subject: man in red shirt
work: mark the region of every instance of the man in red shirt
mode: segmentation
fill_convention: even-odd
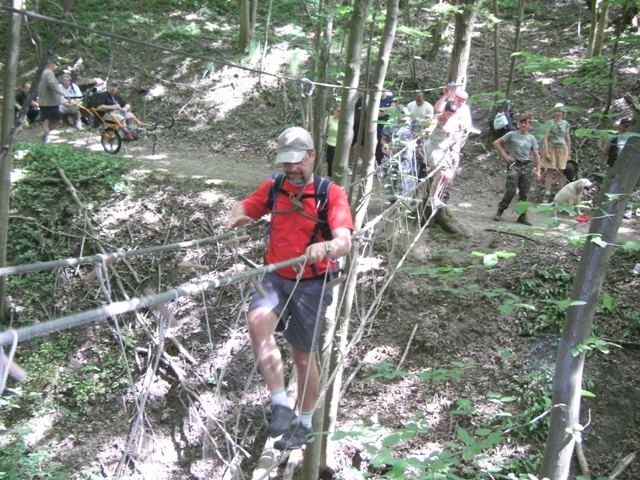
[[[307,260],[299,271],[290,266],[265,274],[261,282],[266,297],[253,292],[249,308],[248,325],[252,347],[265,382],[270,391],[272,401],[271,418],[267,431],[270,436],[285,435],[273,445],[281,449],[295,449],[311,442],[311,421],[319,391],[319,371],[316,355],[318,328],[332,299],[331,289],[325,286],[330,272],[335,269],[335,260],[350,252],[353,225],[349,203],[343,191],[338,185],[331,183],[326,193],[326,198],[318,200],[313,170],[316,153],[311,135],[301,127],[290,127],[279,136],[275,163],[282,166],[284,177],[280,190],[270,195],[275,180],[271,179],[262,183],[253,194],[233,207],[229,227],[234,228],[271,213],[271,224],[265,262],[271,264],[305,255]],[[279,323],[284,326],[284,335],[292,349],[292,357],[297,370],[299,415],[296,416],[289,404],[285,388],[281,353],[274,338],[274,331]],[[319,201],[326,202],[326,222],[332,238],[324,239],[316,225],[319,219]]]

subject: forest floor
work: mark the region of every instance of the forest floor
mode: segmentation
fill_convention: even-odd
[[[348,436],[333,443],[332,465],[338,478],[358,478],[348,468],[364,468],[376,479],[385,475],[385,466],[374,467],[366,445],[414,421],[428,429],[399,445],[399,454],[422,458],[447,442],[460,442],[459,428],[474,432],[511,413],[516,424],[525,410],[541,414],[550,407],[548,397],[559,334],[548,332],[549,302],[555,298],[567,298],[583,249],[568,242],[566,231],[587,232],[588,226],[565,216],[558,226],[546,215],[532,213],[533,228],[516,224],[513,210],[499,224],[492,220],[504,186],[504,168],[493,151],[484,110],[473,119],[485,132],[469,141],[447,206],[465,234],[452,236],[433,226],[425,232],[394,279],[367,332],[345,360],[345,379],[353,375],[340,405],[337,429],[344,432],[382,426],[376,438]],[[246,471],[253,467],[263,446],[268,397],[253,369],[254,364],[241,314],[246,292],[241,289],[210,294],[201,301],[176,301],[171,310],[178,323],[173,332],[197,362],[191,364],[172,347],[166,348],[187,385],[180,383],[173,368],[163,364],[154,382],[146,413],[149,429],[130,478],[187,479],[223,479],[227,469],[216,453],[226,459],[224,426],[250,455],[241,466]],[[281,104],[262,92],[251,90],[256,81],[239,75],[231,100],[247,102],[249,113],[217,120],[211,130],[194,132],[192,121],[180,123],[154,146],[150,137],[128,144],[119,155],[131,158],[134,170],[147,172],[136,215],[120,222],[112,243],[132,247],[204,237],[223,230],[231,205],[272,174],[273,143],[280,127],[292,119],[283,117]],[[607,355],[592,353],[587,356],[584,387],[596,396],[583,399],[584,450],[593,474],[605,477],[624,456],[640,450],[637,372],[640,368],[639,277],[632,273],[639,254],[619,252],[612,256],[603,291],[616,300],[613,308],[598,308],[595,323],[598,336],[622,345]],[[51,458],[62,463],[69,478],[97,478],[113,471],[125,448],[132,406],[132,394],[117,398],[94,399],[95,405],[79,419],[60,420],[63,409],[37,420],[49,431],[34,439],[30,449],[46,443],[53,445]],[[540,452],[545,442],[536,423],[517,429],[508,446],[491,449],[488,462]],[[219,263],[215,253],[205,249],[189,255],[162,258],[163,286],[176,286],[190,277],[179,266],[179,261],[202,262],[224,272],[231,264]],[[468,88],[470,92],[488,90],[490,43],[485,40],[475,44]],[[53,144],[66,143],[94,151],[102,150],[92,131],[77,132],[67,127],[52,136]],[[393,265],[383,241],[376,246],[380,269],[363,275],[358,316],[373,294],[367,283]],[[79,332],[73,362],[82,359],[90,344],[113,341],[106,326]],[[489,293],[501,288],[539,306],[538,312],[500,310],[502,298]],[[640,218],[623,221],[618,241],[640,240]],[[474,252],[490,253],[499,251],[517,254],[485,269]],[[516,90],[513,103],[528,104],[527,99],[540,93],[522,84]],[[593,158],[599,159],[599,152],[584,152],[584,176],[595,174]],[[635,461],[618,479],[640,479],[640,462]],[[445,278],[431,273],[442,268],[465,271],[464,277]],[[19,141],[38,141],[39,126],[21,133]],[[566,92],[550,91],[543,100],[552,105],[559,97],[569,103]],[[403,368],[394,374],[380,375],[382,364],[399,365]],[[462,464],[466,478],[490,478],[484,475],[473,476],[470,461]],[[376,214],[385,203],[378,193],[370,208]],[[399,240],[406,243],[417,227],[409,222],[409,232]],[[542,189],[537,184],[531,200],[541,201]],[[188,394],[189,387],[200,395],[200,405]],[[535,472],[535,465],[520,464],[521,471]],[[212,438],[205,437],[203,421],[211,428]],[[541,31],[527,31],[531,43]],[[103,219],[104,231],[113,231],[112,224]],[[548,106],[536,105],[541,118]],[[421,376],[423,372],[440,373],[441,377]]]
[[[377,423],[390,430],[402,427],[422,411],[430,432],[403,447],[409,455],[418,456],[441,441],[455,439],[457,427],[479,428],[493,407],[486,392],[538,399],[529,407],[542,409],[541,391],[548,395],[558,334],[536,333],[536,315],[499,313],[496,299],[471,293],[460,297],[439,290],[448,281],[412,275],[412,271],[449,265],[465,268],[472,252],[515,252],[517,256],[490,269],[470,269],[467,280],[453,282],[454,287],[477,283],[481,291],[502,288],[521,293],[528,282],[536,288],[567,292],[580,259],[581,247],[572,246],[563,233],[567,229],[585,233],[589,226],[566,217],[558,227],[548,215],[531,215],[533,229],[514,223],[516,213],[508,212],[501,224],[491,220],[504,184],[503,169],[497,159],[472,150],[486,141],[476,137],[463,159],[463,167],[452,188],[448,208],[465,235],[450,235],[433,226],[423,235],[389,289],[371,328],[347,359],[345,377],[357,372],[341,404],[337,430],[346,431]],[[639,449],[636,427],[639,423],[634,376],[640,364],[640,331],[624,323],[619,316],[600,311],[595,322],[600,336],[625,346],[606,355],[589,355],[586,368],[587,388],[597,396],[583,400],[584,423],[591,422],[584,435],[585,450],[594,472],[603,475],[627,454]],[[193,305],[175,312],[180,324],[175,334],[197,360],[197,366],[175,359],[204,397],[208,391],[202,380],[220,372],[220,365],[229,360],[222,392],[214,411],[228,421],[238,414],[228,405],[241,404],[246,439],[254,439],[243,445],[255,459],[264,441],[261,431],[268,402],[254,377],[250,389],[243,380],[252,364],[244,328],[230,312],[239,300],[237,295],[216,297],[216,306],[209,314],[226,321],[215,327],[213,351],[225,353],[212,354],[202,324],[202,313]],[[131,159],[135,168],[155,170],[145,184],[155,193],[164,192],[163,208],[171,209],[170,204],[185,196],[191,197],[215,185],[234,185],[239,199],[273,172],[269,154],[264,152],[220,155],[188,142],[159,142],[154,156],[150,139],[127,145],[121,154]],[[157,397],[148,408],[155,429],[155,446],[141,465],[151,465],[156,478],[222,478],[224,467],[199,459],[205,445],[194,419],[194,406],[185,405],[184,394],[166,370],[156,381]],[[122,451],[126,420],[123,410],[111,405],[102,415],[69,432],[57,428],[55,437],[72,448],[60,450],[60,458],[76,463],[80,451],[83,458],[99,458],[109,472]],[[619,255],[611,263],[604,290],[615,294],[619,308],[638,309],[636,296],[640,278],[631,274],[639,255]],[[188,226],[189,218],[200,211],[216,226],[224,223],[232,198],[206,208],[186,206],[176,231],[188,239],[208,235]],[[332,466],[347,479],[346,468],[368,459],[362,443],[349,437],[335,443]],[[69,143],[91,150],[101,149],[96,134],[65,129],[53,136],[53,143]],[[412,377],[420,371],[452,368],[458,362],[477,365],[463,372],[461,380],[422,381]],[[402,371],[408,374],[368,380],[380,363],[398,364],[415,328]],[[446,413],[463,399],[470,399],[483,414],[459,419]],[[620,241],[640,239],[640,219],[625,220],[620,230]],[[634,479],[640,471],[634,463],[621,478]],[[378,193],[370,209],[381,210],[384,201]],[[180,284],[181,277],[167,274],[166,284]],[[38,130],[26,131],[21,140],[36,139]],[[365,290],[359,293],[364,304],[372,292]],[[556,276],[567,275],[559,286]],[[81,434],[91,438],[79,444]],[[533,196],[541,196],[539,185]],[[369,471],[382,475],[383,469]]]

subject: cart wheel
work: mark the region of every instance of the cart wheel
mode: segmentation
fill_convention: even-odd
[[[101,143],[106,153],[113,154],[117,154],[120,149],[122,144],[122,140],[120,134],[115,128],[107,127],[102,131],[101,136]]]

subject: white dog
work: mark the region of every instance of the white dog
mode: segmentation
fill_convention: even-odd
[[[567,184],[555,195],[554,202],[555,205],[567,205],[574,208],[580,201],[585,190],[592,187],[592,182],[586,178],[582,178]]]

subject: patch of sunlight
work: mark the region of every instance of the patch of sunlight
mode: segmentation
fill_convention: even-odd
[[[461,208],[473,208],[473,204],[472,204],[468,202],[461,202],[456,205]]]
[[[154,84],[149,90],[145,97],[145,99],[149,100],[161,97],[165,95],[166,93],[166,89],[163,85],[159,84]]]
[[[19,181],[26,176],[28,170],[24,169],[14,169],[11,173],[10,178],[11,184],[15,183]]]
[[[214,190],[209,190],[207,191],[200,192],[198,196],[198,200],[202,203],[206,205],[212,205],[223,199],[224,199],[224,195],[222,195],[218,192]]]
[[[162,217],[159,215],[153,212],[149,211],[145,211],[142,216],[146,223],[151,224],[158,223]]]
[[[17,150],[14,154],[14,158],[18,160],[22,160],[23,159],[28,155],[29,151],[30,150]]]
[[[30,448],[34,447],[44,439],[49,433],[55,422],[58,420],[59,414],[55,412],[41,412],[38,416],[30,419],[26,424],[24,428],[28,433],[25,434],[23,438],[26,446]]]
[[[383,265],[384,257],[366,257],[362,256],[358,258],[358,266],[360,272],[365,272],[377,269],[382,269]]]
[[[179,460],[176,448],[171,437],[167,436],[161,436],[159,431],[154,431],[151,446],[152,452],[148,455],[143,455],[145,462],[136,462],[136,468],[141,474],[144,479],[156,478],[167,478],[167,469],[170,464],[177,465]]]
[[[228,23],[224,23],[218,24],[210,22],[205,22],[203,26],[203,30],[210,32],[227,32],[232,31],[233,27],[229,24]]]
[[[216,179],[207,179],[205,182],[205,184],[210,185],[220,185],[226,183],[226,180]]]
[[[151,155],[143,155],[138,158],[149,160],[161,160],[168,159],[168,155],[166,154],[157,154],[153,155],[149,154]]]
[[[301,37],[307,37],[307,33],[301,26],[290,24],[274,29],[276,36],[280,36],[291,35]]]
[[[392,347],[388,345],[382,345],[372,349],[368,351],[363,360],[363,363],[371,365],[383,362],[388,361],[393,358],[399,358],[400,354],[400,350],[396,347]]]
[[[622,73],[631,74],[637,74],[640,72],[640,68],[636,67],[626,67],[624,68],[620,68],[620,70]]]
[[[540,74],[534,74],[534,76],[537,76],[536,81],[541,84],[547,86],[545,85],[550,85],[556,83],[557,79],[551,77],[539,76],[538,76]]]

